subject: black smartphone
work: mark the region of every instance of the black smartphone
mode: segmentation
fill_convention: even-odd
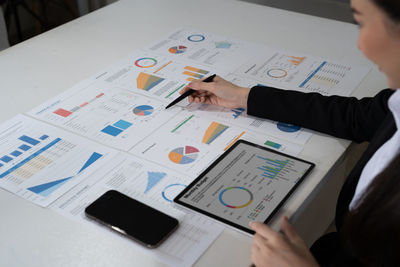
[[[96,200],[85,209],[86,216],[110,228],[115,231],[140,243],[150,248],[155,248],[173,232],[177,228],[179,224],[178,220],[166,214],[114,190],[110,190],[105,193]]]

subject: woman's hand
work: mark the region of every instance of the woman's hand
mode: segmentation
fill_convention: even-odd
[[[289,223],[287,217],[283,217],[281,224],[281,230],[283,233],[276,232],[263,223],[257,222],[251,222],[250,226],[256,233],[254,236],[253,241],[251,257],[253,263],[258,267],[265,267],[269,266],[274,267],[278,266],[282,267],[286,266],[291,267],[319,266],[305,243]]]
[[[188,97],[189,102],[202,103],[217,105],[224,107],[231,108],[247,108],[247,101],[250,88],[240,87],[233,84],[225,80],[218,76],[216,76],[211,83],[205,83],[200,80],[194,81],[189,84],[178,93],[182,94],[191,88],[197,91]]]

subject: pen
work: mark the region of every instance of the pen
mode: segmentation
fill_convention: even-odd
[[[195,90],[191,89],[190,89],[184,93],[170,103],[165,109],[167,109],[172,106],[179,102],[183,99],[195,92]],[[210,76],[203,80],[203,82],[212,82],[216,74],[214,74]]]

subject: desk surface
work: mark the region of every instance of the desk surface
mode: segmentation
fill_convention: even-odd
[[[325,58],[357,64],[371,65],[357,49],[357,27],[354,25],[231,0],[188,1],[180,0],[131,0],[118,2],[17,45],[0,53],[1,122],[19,113],[25,112],[104,68],[135,49],[143,47],[176,28],[182,26],[188,26],[244,40],[261,43],[271,47],[283,48]],[[106,234],[66,219],[50,210],[41,208],[6,191],[0,189],[0,210],[2,214],[0,226],[0,265],[10,266],[163,266],[160,262],[111,238]],[[350,142],[316,134],[309,141],[300,156],[317,164],[316,169],[284,206],[278,217],[295,213],[344,153]],[[196,266],[247,266],[250,262],[250,238],[227,228],[223,233],[197,262]],[[371,95],[385,86],[385,78],[374,67],[353,94],[358,97]],[[310,220],[310,229],[319,222]],[[272,222],[273,228],[279,228],[276,220]]]

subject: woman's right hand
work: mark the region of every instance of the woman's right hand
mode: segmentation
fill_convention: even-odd
[[[178,93],[182,94],[190,89],[197,90],[188,97],[189,102],[211,104],[229,108],[247,108],[247,101],[250,88],[240,87],[233,84],[225,80],[218,76],[216,76],[212,82],[206,83],[202,82],[202,80],[197,80],[190,83]]]

